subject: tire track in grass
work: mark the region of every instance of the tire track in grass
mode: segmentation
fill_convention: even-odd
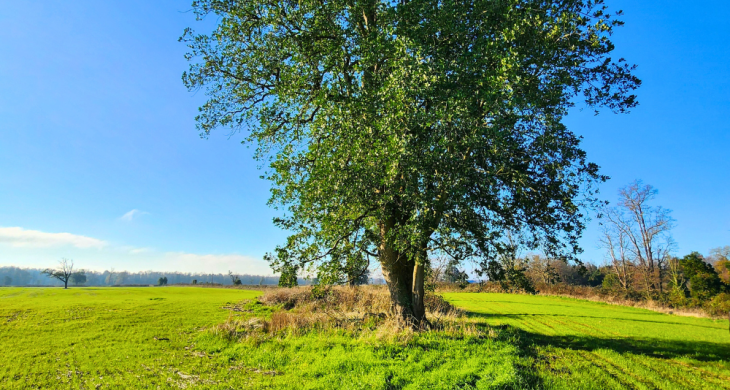
[[[547,323],[547,321],[545,322],[543,322],[537,319],[535,319],[533,320],[539,323],[548,328],[549,328],[549,335],[558,335],[558,331],[552,326]],[[543,320],[547,320],[548,319],[543,317]]]
[[[612,338],[624,338],[627,336],[617,333],[613,332],[607,329],[599,329],[584,323],[576,321],[571,321],[574,323],[598,332],[598,334],[605,336],[612,336]]]
[[[603,332],[595,333],[591,331],[588,332],[581,328],[569,325],[569,324],[576,325],[581,325],[573,321],[567,320],[565,322],[552,318],[552,320],[577,334],[582,335],[586,335],[596,337],[604,337],[609,335]]]
[[[652,367],[647,367],[645,363],[642,363],[638,360],[640,357],[660,362],[662,361],[658,359],[631,353],[622,353],[616,352],[621,359],[633,364],[639,363],[638,366],[642,368],[649,368],[642,371],[645,374],[656,374],[653,378],[646,375],[637,375],[633,370],[633,366],[626,364],[627,368],[623,369],[618,363],[611,360],[607,357],[602,356],[594,352],[592,355],[606,364],[612,365],[616,369],[629,376],[639,383],[650,388],[660,389],[664,388],[663,383],[660,379],[664,379],[666,375],[658,371]],[[672,378],[670,379],[671,387],[681,385]],[[694,385],[690,384],[687,388],[693,390],[698,388]]]
[[[578,334],[586,334],[592,336],[597,336],[594,334],[586,333],[584,330],[577,327],[570,327],[567,323],[554,318],[554,316],[542,316],[543,320],[546,321],[545,325],[549,327],[553,330],[555,335],[561,334],[563,332],[559,332],[557,328],[567,329],[572,331]],[[551,321],[560,325],[561,326],[551,326],[546,323]],[[581,324],[573,321],[567,321],[568,323],[581,325]],[[623,337],[623,336],[609,332],[617,337]],[[604,335],[603,333],[598,335]]]
[[[703,382],[703,378],[692,375],[694,378],[687,378],[687,374],[693,374],[685,369],[674,366],[671,360],[667,360],[655,358],[648,358],[645,356],[639,356],[631,354],[623,354],[624,358],[652,373],[657,377],[663,379],[673,385],[680,385],[687,389],[697,389],[702,387]],[[667,373],[674,374],[667,377]],[[727,389],[727,385],[723,385],[723,388]],[[699,381],[699,388],[697,382],[697,378]]]
[[[715,380],[720,381],[721,386],[725,389],[730,389],[730,377],[702,369],[702,368],[695,366],[676,360],[668,360],[667,362],[675,366],[679,366],[684,368],[688,368],[690,372],[696,372],[701,373],[699,378],[705,379],[709,377]]]
[[[647,384],[630,373],[625,371],[611,361],[604,359],[595,353],[584,351],[575,351],[583,358],[595,366],[600,368],[607,373],[619,383],[622,387],[636,390],[646,388],[656,388],[654,387],[648,387]],[[637,386],[637,382],[642,385],[644,385],[644,387]],[[629,378],[635,379],[633,381],[627,380]]]
[[[571,387],[576,387],[576,382],[586,378],[591,384],[600,385],[604,388],[637,389],[632,383],[626,381],[607,368],[595,362],[595,359],[591,359],[585,356],[585,352],[566,348],[560,348],[566,361],[565,364],[569,366],[569,376],[564,379],[571,383]]]
[[[667,366],[663,360],[642,355],[636,355],[632,353],[620,353],[616,352],[620,358],[627,362],[625,372],[647,386],[649,382],[653,388],[662,389],[667,387],[672,388],[678,387],[693,390],[699,388],[680,375],[679,377],[671,376],[667,377]],[[597,355],[605,361],[611,361],[609,357],[605,357]],[[683,370],[678,372],[686,374]],[[612,363],[617,366],[616,362]]]
[[[540,334],[541,332],[542,334],[541,329],[537,327],[535,323],[536,321],[528,315],[517,317],[518,321],[519,319],[519,325],[518,327],[522,328],[522,330]]]
[[[487,302],[479,302],[482,303],[491,303],[494,305],[498,306],[503,310],[507,309],[506,311],[500,311],[496,310],[493,306],[488,309],[494,313],[481,313],[484,314],[491,314],[497,317],[503,317],[500,322],[526,330],[539,331],[536,327],[528,324],[528,319],[526,318],[530,315],[525,315],[517,313],[514,313],[508,310],[505,304],[500,302],[494,301]]]

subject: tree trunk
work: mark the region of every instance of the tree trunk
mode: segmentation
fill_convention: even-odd
[[[69,280],[65,280],[64,283],[64,289],[67,289],[68,281]]]
[[[420,326],[422,322],[426,320],[424,301],[424,266],[416,264],[414,259],[401,252],[397,251],[384,239],[379,248],[381,269],[390,293],[393,312],[414,326]],[[393,226],[393,221],[389,220],[381,224],[381,236],[386,238],[388,232]]]
[[[414,315],[412,304],[413,302],[412,285],[414,264],[410,264],[404,255],[395,251],[390,248],[381,251],[380,259],[382,272],[390,293],[393,312],[410,321]]]

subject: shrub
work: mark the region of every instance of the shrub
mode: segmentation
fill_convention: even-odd
[[[722,293],[717,295],[711,300],[705,303],[704,309],[708,314],[712,316],[721,317],[730,316],[730,293]]]
[[[722,291],[722,285],[721,281],[716,273],[708,273],[705,272],[696,274],[689,279],[689,287],[692,297],[702,301],[707,300],[716,295]]]

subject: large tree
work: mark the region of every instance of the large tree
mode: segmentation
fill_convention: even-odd
[[[187,30],[181,39],[189,44],[190,69],[182,77],[189,90],[205,89],[209,98],[196,118],[203,137],[218,126],[247,131],[246,142],[257,144],[257,156],[267,167],[264,176],[273,183],[270,203],[285,212],[275,223],[293,234],[269,258],[275,271],[296,263],[303,270],[324,269],[360,255],[377,258],[390,290],[394,310],[415,323],[424,320],[424,272],[430,252],[444,252],[455,258],[491,259],[503,249],[503,232],[519,232],[520,243],[532,248],[540,245],[550,254],[570,254],[578,251],[577,240],[584,226],[580,202],[592,200],[592,184],[603,179],[595,164],[587,162],[578,137],[560,122],[570,108],[582,100],[591,108],[624,112],[637,104],[632,92],[640,83],[626,62],[610,58],[614,47],[608,36],[619,23],[600,0],[202,0],[192,3],[199,18],[213,14],[218,26],[206,35]]]

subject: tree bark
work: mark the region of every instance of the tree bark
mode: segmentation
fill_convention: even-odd
[[[413,316],[412,303],[412,292],[411,287],[413,271],[413,265],[409,264],[404,255],[396,251],[384,242],[380,251],[380,258],[381,268],[391,296],[392,307],[394,314],[402,316],[405,320]]]
[[[394,249],[387,240],[388,232],[394,227],[394,220],[390,219],[383,222],[380,227],[382,240],[379,250],[381,269],[389,290],[393,312],[414,326],[420,326],[422,322],[426,320],[424,301],[424,265],[417,265],[414,258]]]

